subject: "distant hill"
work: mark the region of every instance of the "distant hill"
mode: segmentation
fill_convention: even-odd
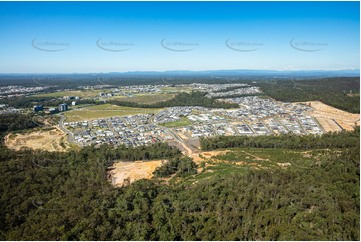
[[[97,76],[120,77],[135,77],[139,76],[146,77],[146,76],[153,77],[161,76],[161,77],[184,76],[200,76],[204,77],[206,76],[215,78],[219,77],[230,76],[260,77],[271,77],[275,78],[280,77],[337,77],[341,76],[346,77],[353,77],[361,75],[359,69],[330,70],[296,70],[292,71],[288,70],[287,71],[275,70],[256,70],[240,69],[238,70],[216,70],[194,71],[185,70],[163,71],[138,71],[120,72],[98,73],[76,73],[32,74],[19,74],[13,73],[5,74],[7,73],[0,74],[0,77],[20,77],[33,76],[35,75],[40,76],[44,75],[48,76],[79,77],[92,77]]]

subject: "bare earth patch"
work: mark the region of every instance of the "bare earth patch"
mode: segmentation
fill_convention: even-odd
[[[277,165],[283,168],[285,168],[291,165],[292,164],[288,162],[286,163],[277,163]]]
[[[66,136],[66,134],[59,129],[55,127],[51,130],[41,130],[23,134],[15,134],[9,133],[5,138],[5,144],[9,149],[20,150],[23,146],[31,149],[36,149],[50,151],[66,151],[69,147]]]
[[[333,131],[341,131],[342,129],[349,130],[353,130],[356,125],[360,125],[360,115],[347,112],[330,106],[323,103],[319,101],[313,101],[309,102],[299,102],[309,106],[315,109],[309,113],[310,115],[316,118],[320,124],[325,130],[326,132]]]
[[[161,166],[166,160],[155,160],[153,161],[148,161],[142,162],[144,161],[124,162],[120,161],[115,163],[109,168],[108,177],[110,181],[113,186],[121,187],[129,184],[135,181],[142,179],[150,179],[153,177],[153,173],[157,167]]]
[[[198,153],[194,153],[188,156],[193,159],[196,164],[200,164],[202,162],[212,158],[214,156],[221,155],[225,154],[231,150],[223,150],[221,151],[209,151]]]

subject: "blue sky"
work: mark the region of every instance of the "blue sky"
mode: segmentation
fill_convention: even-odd
[[[360,24],[359,2],[0,2],[0,73],[52,73],[150,71],[183,70],[254,69],[267,70],[334,70],[359,68]]]

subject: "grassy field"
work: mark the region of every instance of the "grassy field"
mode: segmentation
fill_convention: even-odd
[[[113,99],[121,101],[133,102],[141,104],[151,104],[159,102],[166,101],[171,99],[176,95],[174,94],[167,94],[163,93],[165,94],[138,94],[132,97],[114,97]]]
[[[161,90],[164,92],[171,93],[186,92],[191,92],[193,90],[192,87],[166,87]]]
[[[104,92],[104,90],[73,90],[71,91],[63,91],[50,93],[46,93],[34,95],[36,97],[55,97],[72,96],[78,96],[82,98],[93,97],[99,95],[100,92]]]
[[[104,104],[102,105],[98,105],[87,107],[66,112],[63,113],[67,117],[66,121],[71,122],[89,120],[100,118],[104,118],[116,116],[124,116],[138,114],[153,113],[157,113],[160,109],[152,109],[138,108],[124,107],[108,104]]]
[[[185,126],[192,124],[192,123],[187,117],[183,117],[179,120],[174,122],[165,123],[161,125],[168,128],[180,127]]]

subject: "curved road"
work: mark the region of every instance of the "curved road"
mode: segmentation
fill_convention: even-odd
[[[59,115],[61,118],[58,124],[59,127],[63,132],[68,134],[68,141],[71,143],[76,143],[75,141],[74,134],[63,126],[65,125],[63,124],[65,119],[66,119],[66,117],[60,114]]]

